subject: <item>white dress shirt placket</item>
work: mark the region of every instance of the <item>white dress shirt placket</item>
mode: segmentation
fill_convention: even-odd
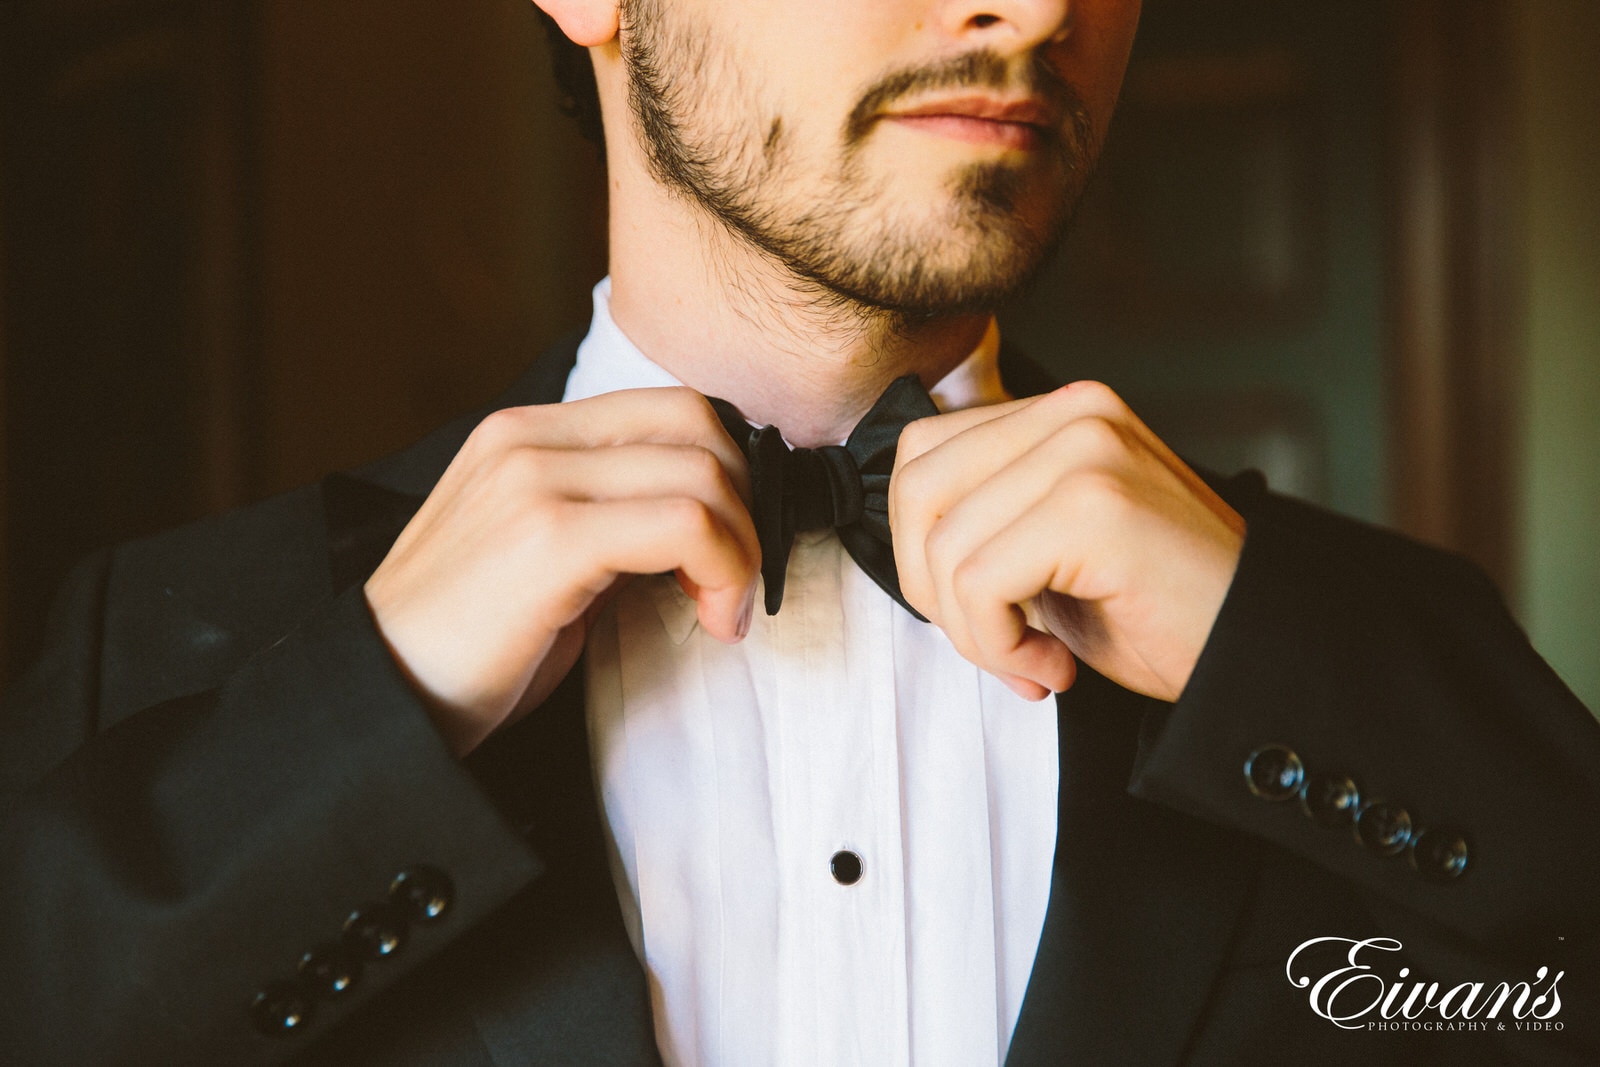
[[[787,837],[798,847],[781,850],[783,895],[797,904],[787,916],[782,971],[797,978],[797,987],[785,990],[780,1063],[907,1064],[909,1059],[901,802],[890,612],[900,610],[853,565],[832,533],[800,534],[790,561],[791,586],[780,614],[768,621],[776,637],[784,783],[780,801]],[[831,871],[831,858],[842,849],[856,853],[862,860],[862,875],[853,885],[840,884]]]

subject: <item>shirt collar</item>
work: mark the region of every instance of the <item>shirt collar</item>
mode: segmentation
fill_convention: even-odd
[[[583,399],[622,389],[678,386],[682,384],[671,373],[649,359],[616,324],[609,311],[610,279],[606,276],[593,289],[593,313],[589,332],[581,343],[562,400],[567,401]],[[942,413],[1011,400],[1001,381],[998,362],[1001,335],[993,318],[975,350],[943,378],[929,391]]]

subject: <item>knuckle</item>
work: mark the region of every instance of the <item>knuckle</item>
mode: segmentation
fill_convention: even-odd
[[[969,556],[955,565],[951,572],[951,586],[958,600],[964,604],[970,604],[980,600],[991,583],[981,560],[975,556]]]
[[[520,536],[522,543],[541,558],[551,555],[564,546],[572,544],[581,505],[561,499],[543,499],[528,505],[521,513]]]
[[[730,485],[726,470],[717,456],[708,448],[701,446],[689,446],[684,449],[683,461],[694,483],[700,486],[720,490]]]
[[[1094,380],[1081,380],[1073,383],[1059,393],[1062,397],[1067,398],[1081,410],[1093,411],[1109,414],[1115,414],[1125,410],[1126,406],[1118,394],[1110,387],[1102,382]]]
[[[925,540],[925,553],[931,569],[938,573],[951,573],[960,561],[960,545],[954,528],[949,524],[941,521],[934,524],[929,530]]]
[[[711,509],[705,502],[692,498],[681,497],[663,501],[665,523],[680,536],[696,539],[701,539],[709,536],[716,530],[716,519]]]
[[[1108,464],[1127,452],[1126,438],[1121,428],[1111,420],[1097,415],[1089,415],[1075,420],[1058,430],[1056,436],[1061,447],[1086,464]]]
[[[522,416],[519,409],[507,408],[492,412],[480,421],[469,434],[466,446],[480,452],[492,452],[506,449],[517,439],[522,422]]]
[[[927,497],[929,492],[929,476],[932,467],[919,457],[905,462],[893,476],[890,483],[890,495],[901,509],[912,508]]]
[[[671,386],[654,391],[661,394],[661,401],[670,411],[673,418],[684,424],[703,428],[720,427],[720,421],[706,396],[687,386]]]
[[[502,448],[498,453],[493,468],[496,477],[512,492],[526,492],[538,483],[549,461],[545,450],[533,447]]]
[[[1108,471],[1092,470],[1080,472],[1062,482],[1061,491],[1072,510],[1084,521],[1114,520],[1126,514],[1131,508],[1133,501],[1128,488],[1123,479]]]
[[[897,444],[898,454],[902,456],[910,456],[912,461],[928,449],[932,440],[933,422],[932,418],[922,418],[909,423],[903,427]]]

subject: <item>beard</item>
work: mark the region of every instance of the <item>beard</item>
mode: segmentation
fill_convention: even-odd
[[[632,112],[653,176],[785,269],[824,301],[864,312],[885,312],[906,323],[991,311],[1026,287],[1052,252],[1091,173],[1096,153],[1088,112],[1073,89],[1037,55],[1009,62],[992,52],[980,51],[885,74],[864,90],[841,127],[833,154],[809,169],[781,115],[761,109],[759,88],[706,28],[674,24],[659,0],[623,0],[621,42]],[[1020,159],[968,164],[951,174],[938,205],[908,203],[893,194],[887,175],[874,174],[863,157],[885,107],[912,94],[961,89],[983,89],[1040,97],[1066,118],[1063,129],[1040,130],[1038,143]]]

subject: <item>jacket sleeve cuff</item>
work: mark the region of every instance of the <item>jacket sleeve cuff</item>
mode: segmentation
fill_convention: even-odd
[[[14,849],[13,906],[29,923],[11,931],[16,958],[31,960],[29,992],[48,1020],[74,1004],[83,1024],[38,1035],[75,1062],[111,1061],[114,1050],[94,1044],[107,1039],[176,1063],[197,1046],[238,1064],[278,1058],[288,1050],[253,1026],[251,1005],[260,991],[294,981],[301,954],[351,941],[344,925],[356,910],[397,912],[392,880],[408,869],[443,875],[443,910],[433,921],[401,921],[402,940],[390,954],[365,960],[360,979],[344,994],[315,1005],[307,1025],[319,1032],[390,985],[485,917],[541,873],[542,864],[448,749],[378,635],[359,585],[328,601],[287,636],[250,659],[220,687],[145,709],[110,728],[23,796],[0,831]],[[64,959],[61,944],[82,946]]]
[[[257,903],[282,917],[275,944],[265,934],[272,924],[257,924],[263,961],[276,950],[287,978],[297,956],[321,940],[336,939],[350,912],[371,902],[384,902],[392,879],[402,871],[425,868],[444,876],[449,894],[445,912],[432,922],[409,924],[405,949],[390,962],[369,963],[361,987],[318,1020],[318,1028],[372,996],[497,908],[541,873],[544,866],[467,769],[452,754],[377,631],[359,584],[341,594],[299,631],[246,666],[232,684],[250,691],[250,701],[275,712],[262,718],[260,773],[274,778],[263,791],[273,799],[279,825],[263,829],[265,851],[282,850],[287,897]]]
[[[1568,931],[1592,922],[1573,887],[1595,883],[1600,874],[1582,827],[1597,807],[1600,728],[1532,650],[1482,575],[1454,557],[1282,498],[1266,497],[1249,514],[1249,530],[1235,578],[1191,679],[1177,703],[1151,711],[1129,792],[1264,840],[1474,938],[1523,940],[1567,923]],[[1308,775],[1326,774],[1355,783],[1360,799],[1403,807],[1416,826],[1460,835],[1469,852],[1462,876],[1429,878],[1428,858],[1419,847],[1390,854],[1361,843],[1352,825],[1325,826],[1308,816],[1295,796],[1273,803],[1254,794],[1243,771],[1253,752],[1275,745],[1296,753]]]

